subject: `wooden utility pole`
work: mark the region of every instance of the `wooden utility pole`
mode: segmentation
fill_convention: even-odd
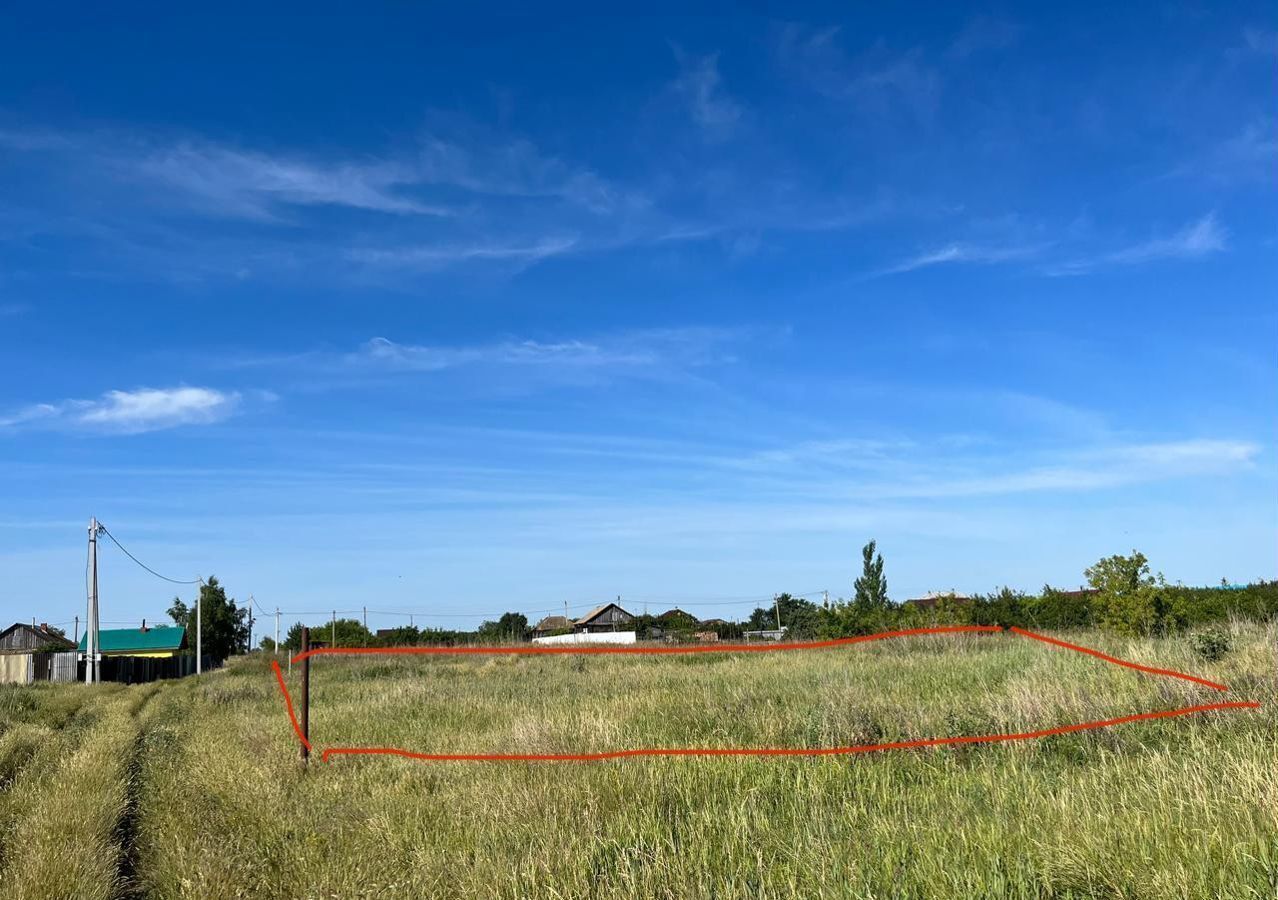
[[[779,609],[779,594],[774,594],[774,603],[776,615],[777,629],[779,633],[781,629],[781,621]]]
[[[308,627],[303,627],[301,637],[302,671],[299,699],[300,703],[300,727],[302,732],[303,740],[301,747],[301,759],[304,764],[308,761],[309,755],[308,745],[309,741],[310,657],[306,655],[310,648],[310,632]]]
[[[332,612],[330,647],[336,647],[335,629],[336,617],[336,612],[334,609]]]
[[[280,630],[280,613],[278,605],[275,610],[275,646],[274,644],[275,655],[278,656],[279,652]]]
[[[367,607],[363,606],[363,626],[365,631],[364,638],[364,646],[368,647],[368,637],[367,614]]]

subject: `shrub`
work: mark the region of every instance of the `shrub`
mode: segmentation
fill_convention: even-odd
[[[1224,631],[1218,628],[1211,628],[1191,635],[1190,642],[1192,648],[1196,655],[1207,661],[1217,661],[1230,651],[1232,644],[1230,636]]]

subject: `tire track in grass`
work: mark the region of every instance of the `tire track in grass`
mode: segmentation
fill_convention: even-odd
[[[118,898],[122,900],[142,900],[146,895],[139,874],[139,855],[137,843],[139,828],[142,773],[144,749],[148,734],[148,717],[145,713],[147,706],[162,688],[162,683],[156,683],[132,708],[132,718],[135,728],[124,770],[125,795],[123,808],[113,830],[112,838],[118,848],[117,868]]]

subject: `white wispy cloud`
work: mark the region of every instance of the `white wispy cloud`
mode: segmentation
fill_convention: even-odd
[[[1271,184],[1278,180],[1278,121],[1267,115],[1258,115],[1229,136],[1210,145],[1155,180],[1170,179],[1206,180],[1220,184],[1231,185],[1253,181]]]
[[[876,273],[880,275],[898,274],[939,265],[962,263],[977,264],[991,264],[1030,258],[1040,253],[1049,245],[1043,244],[1017,245],[979,245],[957,242],[905,259]]]
[[[671,84],[672,89],[684,102],[694,122],[708,135],[714,137],[723,137],[731,132],[742,116],[742,106],[726,92],[718,64],[718,54],[696,57],[689,56],[676,47],[675,52],[681,68],[680,76]]]
[[[412,166],[415,177],[423,184],[441,185],[480,195],[503,197],[559,199],[598,214],[612,212],[627,206],[642,206],[645,201],[640,195],[617,186],[590,169],[544,153],[528,139],[500,135],[472,126],[453,126],[460,135],[450,138],[434,132],[422,134]]]
[[[871,486],[866,495],[881,498],[946,498],[1038,492],[1066,492],[1100,490],[1172,479],[1217,475],[1249,467],[1261,449],[1255,442],[1217,439],[1191,440],[1111,446],[1073,454],[1058,463],[979,475],[951,474],[939,477],[924,476],[914,481]]]
[[[492,241],[465,243],[422,244],[396,247],[359,247],[348,250],[345,257],[356,263],[386,267],[433,271],[468,262],[495,261],[527,266],[552,257],[569,253],[580,245],[576,236],[558,236],[527,242],[516,241],[507,243]]]
[[[6,417],[0,417],[0,428],[13,428],[21,426],[56,426],[115,433],[139,433],[195,424],[209,424],[223,420],[234,413],[241,400],[240,393],[219,391],[210,388],[181,386],[173,388],[140,388],[132,391],[118,390],[108,391],[96,400],[67,400],[56,403],[39,403],[24,408]]]
[[[184,143],[155,149],[136,161],[126,160],[138,175],[185,193],[211,211],[222,214],[260,218],[271,218],[280,205],[329,205],[396,214],[450,215],[451,211],[441,205],[425,203],[398,193],[396,189],[420,182],[420,177],[410,166],[390,161],[324,163],[203,143]]]
[[[1262,449],[1252,441],[1217,438],[1137,443],[1088,443],[1089,435],[1083,432],[1084,449],[1018,450],[1013,455],[989,453],[998,446],[981,443],[974,448],[940,438],[879,440],[859,438],[799,442],[789,447],[753,453],[728,464],[760,480],[751,490],[775,490],[794,498],[826,499],[833,497],[868,500],[936,500],[1031,493],[1063,493],[1106,490],[1175,479],[1223,476],[1252,468]]]
[[[456,138],[427,131],[405,149],[379,156],[304,156],[288,150],[277,151],[240,147],[205,139],[178,139],[156,132],[59,133],[42,130],[0,130],[0,148],[27,153],[46,153],[65,158],[80,169],[94,168],[107,180],[158,187],[163,192],[155,199],[168,204],[183,203],[209,215],[270,220],[291,206],[333,206],[392,214],[447,217],[474,212],[459,194],[565,201],[594,213],[609,213],[624,207],[641,208],[645,201],[638,192],[622,190],[586,167],[544,153],[529,140],[455,124]],[[453,193],[440,197],[441,188]]]
[[[791,23],[781,29],[777,44],[778,57],[782,64],[819,93],[831,98],[856,104],[863,113],[883,114],[900,111],[919,121],[931,121],[940,103],[941,81],[935,70],[925,63],[922,53],[918,49],[901,52],[892,51],[882,43],[876,43],[854,56],[847,54],[840,45],[841,29],[837,27],[818,29]]]
[[[378,336],[367,342],[350,358],[353,362],[386,367],[400,370],[429,372],[469,365],[598,367],[626,366],[649,364],[655,360],[650,354],[613,349],[582,341],[543,342],[530,340],[501,342],[485,345],[459,346],[402,344]]]
[[[439,345],[399,343],[383,337],[375,337],[342,359],[343,364],[405,371],[433,372],[465,366],[512,367],[523,369],[615,371],[699,365],[729,359],[717,349],[725,343],[740,337],[738,333],[720,329],[674,328],[641,330],[587,339],[536,340],[530,339],[512,339],[469,345]]]
[[[1163,260],[1187,260],[1202,259],[1227,248],[1227,232],[1212,212],[1189,224],[1170,236],[1154,238],[1107,253],[1091,257],[1079,258],[1051,265],[1044,271],[1051,275],[1071,275],[1084,274],[1101,268],[1138,265]]]

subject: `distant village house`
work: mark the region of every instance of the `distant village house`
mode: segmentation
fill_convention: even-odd
[[[597,607],[573,623],[572,627],[573,633],[592,633],[625,630],[629,627],[633,627],[635,617],[616,603],[612,602]]]
[[[184,652],[188,649],[185,627],[176,626],[146,627],[145,622],[140,628],[98,629],[98,646],[102,659],[101,680],[128,683],[144,683],[167,678],[183,677],[195,673],[195,657]],[[79,645],[80,654],[86,653],[87,635],[83,635]]]
[[[75,644],[46,624],[35,625],[23,623],[15,623],[0,633],[0,683],[30,684],[35,682],[52,681],[70,682],[77,678]]]
[[[574,625],[573,620],[561,615],[552,615],[544,618],[535,625],[532,630],[534,637],[542,637],[571,632]]]

